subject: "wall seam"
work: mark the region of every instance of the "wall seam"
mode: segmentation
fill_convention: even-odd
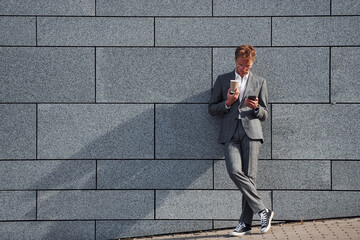
[[[273,160],[273,108],[274,104],[271,103],[270,106],[270,159]]]
[[[98,16],[97,15],[97,2],[98,1],[94,0],[95,2],[94,8],[95,14],[94,12],[95,16],[94,17]]]
[[[214,65],[213,67],[214,61],[213,59],[214,57],[213,53],[214,49],[215,48],[211,47],[211,89],[212,89],[214,82],[213,77],[214,79],[213,71],[213,69]]]
[[[272,48],[273,44],[273,17],[271,17],[270,20],[270,29],[271,27],[270,32],[270,45]]]
[[[38,45],[38,18],[36,15],[35,20],[35,43],[37,47]]]
[[[214,0],[212,0],[212,7],[211,12],[212,10],[211,15],[213,18],[214,16]]]
[[[12,15],[0,14],[0,17],[33,17],[56,18],[60,17],[63,18],[155,18],[153,17],[160,18],[172,18],[176,19],[179,18],[210,18],[208,19],[215,18],[267,18],[271,17],[288,18],[308,18],[325,17],[329,18],[330,17],[356,17],[360,16],[360,14],[336,14],[328,15],[330,14],[308,15],[252,15],[247,15],[225,16],[218,15],[216,16],[196,16],[192,15],[186,16],[187,15],[181,16],[161,15],[149,15],[145,16],[141,15],[124,15],[120,16],[108,15],[100,15],[102,16],[96,15],[97,16],[91,15],[58,15],[26,14],[22,15],[18,14]]]
[[[330,45],[329,50],[329,93],[328,91],[329,97],[329,103],[333,102],[332,101],[332,97],[331,82],[331,78],[332,72],[331,74],[332,70],[331,67],[332,63],[331,65],[332,59],[331,60],[332,54],[332,48]]]
[[[197,48],[210,48],[213,46],[207,45],[172,45],[166,46],[168,45],[163,45],[155,46],[155,44],[150,44],[152,45],[121,45],[123,46],[115,45],[43,45],[40,47],[45,48],[95,48],[93,47],[102,48],[152,48],[154,47],[167,49],[165,48],[186,48],[184,49],[190,48],[188,49]],[[30,45],[0,45],[0,47],[17,48],[21,47],[24,48],[32,47],[36,47],[38,46]],[[328,47],[326,46],[278,46],[279,48],[292,47],[301,47],[305,48],[320,47]],[[223,46],[217,46],[215,47],[222,48],[235,48],[238,46],[232,45],[234,46],[229,45],[225,45]],[[258,48],[262,48],[271,47],[268,45],[254,45],[254,47]],[[350,46],[345,45],[341,46],[338,47],[353,47],[355,46]]]
[[[154,141],[153,139],[154,143],[154,147],[153,158],[154,160],[158,159],[156,157],[156,104],[154,104],[154,120],[153,118],[154,122],[154,131],[153,129],[154,133],[153,131],[154,137]]]
[[[206,158],[202,159],[196,158],[156,158],[158,159],[150,158],[136,158],[136,160],[146,160],[175,161],[179,160],[184,161],[212,161],[210,160],[226,161],[222,158]],[[314,159],[316,158],[308,159],[299,159],[279,158],[269,159],[271,158],[267,159],[259,159],[259,161],[331,161],[329,160],[337,161],[359,161],[359,159]],[[67,158],[40,158],[35,160],[42,161],[46,161],[57,160],[61,161],[74,160],[96,160],[96,158],[77,158],[73,159]],[[34,159],[32,158],[24,159],[20,159],[13,158],[9,159],[0,159],[0,162],[11,161],[19,161],[17,162],[26,161],[34,161]],[[107,159],[100,159],[98,160],[105,161],[114,161],[112,160],[123,161],[133,160],[135,159],[125,158],[111,158]]]
[[[97,220],[89,219],[57,219],[29,220],[0,220],[0,223],[7,222],[91,222],[95,221],[99,222],[110,221],[133,221],[137,220],[142,221],[154,221],[154,219],[134,218],[112,218],[114,219],[109,218],[110,219],[106,218],[102,219],[95,219]],[[185,218],[157,218],[156,221],[185,221],[207,221],[211,222],[212,220],[217,221],[229,221],[238,220],[238,218],[214,218],[216,219],[210,218],[200,218],[202,219],[189,218],[183,219]],[[359,216],[353,215],[355,216],[335,217],[330,217],[327,219],[335,219],[354,218]],[[279,221],[281,220],[277,219],[273,221]],[[325,219],[323,218],[316,218],[319,219]],[[275,211],[275,217],[277,213]],[[258,220],[253,220],[256,221],[260,221]],[[299,220],[296,221],[300,221],[300,218]],[[315,217],[314,220],[316,219]]]
[[[95,171],[96,169],[95,174],[95,189],[98,189],[98,160],[96,159],[95,165],[96,163],[95,169],[96,167]]]
[[[36,199],[35,214],[35,219],[37,222],[38,218],[38,190],[36,190]]]
[[[96,240],[97,230],[97,220],[94,220],[94,240]]]
[[[116,104],[127,105],[151,105],[155,104],[170,105],[186,105],[184,104],[193,105],[207,105],[210,103],[208,102],[162,102],[164,103],[158,102],[95,102],[100,105],[112,105]],[[20,104],[28,105],[41,104],[49,104],[56,105],[69,104],[78,105],[76,104],[85,105],[91,105],[95,103],[93,102],[1,102],[1,104],[7,104],[11,105],[11,104],[15,105]],[[328,105],[332,102],[325,102],[271,102],[268,104],[273,105],[271,104],[278,105],[296,105],[300,104],[309,105]],[[353,104],[355,105],[360,104],[360,102],[335,102],[338,104],[344,104],[348,105]]]
[[[35,148],[35,158],[38,159],[39,159],[38,154],[38,105],[36,102],[36,114],[35,129],[35,139],[36,137],[35,141],[36,139]]]
[[[153,20],[154,22],[154,29],[153,27],[154,34],[153,43],[153,47],[156,47],[156,20],[155,16]]]
[[[154,221],[154,219],[140,219],[142,218],[136,219],[131,218],[129,219],[100,219],[96,220],[82,219],[65,219],[43,220],[36,220],[38,221],[32,220],[0,220],[0,223],[14,223],[25,222],[23,223],[30,222],[85,222],[102,221],[100,222],[107,221],[111,221],[115,222],[122,221],[137,221],[135,220],[144,221]],[[181,218],[179,219],[169,219],[165,218],[163,219],[159,218],[155,220],[168,221],[180,221],[184,222],[189,221],[208,222],[215,221],[236,221],[239,219],[237,218],[232,218],[234,219],[229,218],[225,219],[224,218],[214,219],[205,218],[199,219],[192,219],[194,218],[188,219]],[[358,218],[358,216],[354,215],[355,216],[338,217],[316,218],[312,218],[307,221],[318,220],[322,219],[324,220],[328,219],[330,220],[341,219],[345,219]],[[139,236],[141,237],[121,238],[122,239],[140,239],[147,236]],[[275,219],[272,221],[289,221],[289,219]],[[174,233],[162,234],[163,236],[168,235],[176,234],[179,233],[183,233],[181,232],[176,232]],[[196,233],[203,231],[201,230],[190,231]],[[292,220],[296,222],[300,222],[300,220]],[[256,221],[261,221],[259,220],[253,220]],[[276,217],[276,212],[275,215]]]
[[[156,188],[158,189],[150,188],[102,188],[98,189],[90,188],[84,189],[66,188],[62,189],[58,188],[52,188],[44,189],[40,188],[36,189],[32,189],[1,189],[0,192],[11,192],[34,191],[43,191],[56,192],[77,191],[75,192],[82,191],[106,191],[110,192],[119,191],[154,191],[158,190],[165,191],[216,191],[239,191],[239,188],[214,188],[216,189],[208,188]],[[320,188],[322,189],[314,188],[310,188],[306,189],[300,188],[259,188],[256,190],[265,192],[278,191],[305,191],[303,192],[312,191],[330,191],[335,192],[333,191],[342,192],[360,192],[360,188],[359,190],[356,189],[332,190],[328,188]]]
[[[333,188],[333,162],[331,159],[330,164],[330,189],[332,192]]]
[[[97,49],[98,48],[94,47],[94,99],[95,97],[94,101],[95,105],[97,102]]]
[[[215,160],[212,160],[212,182],[213,188],[212,188],[214,191],[215,187]]]
[[[158,219],[156,217],[156,189],[154,189],[154,220]]]
[[[85,45],[42,45],[41,48],[95,48],[93,47],[100,48],[151,48],[154,46],[150,45],[127,46],[111,45],[91,45],[93,46]],[[329,48],[329,46],[330,45],[306,46],[308,45],[292,45],[280,46],[260,45],[252,45],[256,48],[269,48],[273,47],[280,48]],[[156,46],[156,48],[164,48],[162,49],[171,48],[175,48],[173,49],[182,48],[187,48],[191,49],[196,48],[196,49],[201,48],[215,48],[212,46],[200,45],[194,46],[196,45],[185,46],[179,45],[175,45],[173,46]],[[0,47],[13,48],[35,48],[38,46],[30,45],[0,45]],[[360,45],[331,45],[330,47],[336,47],[349,48],[360,47]],[[225,45],[219,46],[221,45],[215,47],[218,48],[235,48],[239,46],[231,45]]]

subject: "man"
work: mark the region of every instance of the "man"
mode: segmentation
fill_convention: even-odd
[[[261,122],[267,119],[268,115],[268,93],[265,79],[255,75],[250,71],[255,59],[255,50],[253,46],[249,45],[242,45],[237,48],[235,52],[235,58],[236,70],[231,72],[218,76],[213,88],[210,103],[208,108],[210,115],[221,117],[221,123],[219,139],[218,142],[225,145],[225,158],[227,170],[230,177],[242,193],[242,213],[237,226],[230,236],[239,236],[251,231],[251,225],[254,213],[259,213],[261,220],[261,233],[265,233],[270,229],[272,220],[274,213],[270,209],[266,208],[256,189],[256,180],[258,161],[258,155],[260,146],[263,142],[263,136]],[[230,80],[239,80],[239,86],[233,94],[230,90]]]

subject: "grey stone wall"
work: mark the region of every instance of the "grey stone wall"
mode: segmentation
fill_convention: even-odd
[[[207,109],[211,88],[217,75],[234,69],[233,54],[236,46],[246,43],[256,46],[258,56],[252,71],[268,79],[271,115],[269,120],[263,124],[265,137],[260,156],[258,182],[261,195],[268,206],[275,210],[275,221],[360,216],[360,96],[360,2],[355,0],[273,0],[81,0],[32,0],[0,0],[0,235],[2,239],[107,239],[228,227],[233,227],[240,214],[241,194],[226,174],[222,146],[216,143],[219,121],[208,116]]]

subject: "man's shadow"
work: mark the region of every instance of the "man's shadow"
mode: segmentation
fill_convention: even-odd
[[[223,161],[223,146],[217,143],[220,120],[210,116],[207,111],[208,102],[210,98],[210,89],[180,103],[170,104],[157,104],[148,108],[129,118],[124,115],[121,121],[105,128],[102,133],[92,139],[91,134],[84,145],[69,154],[64,148],[60,150],[66,154],[56,156],[51,155],[50,159],[72,159],[78,161],[89,161],[92,165],[96,163],[98,168],[85,169],[82,175],[72,175],[56,187],[47,196],[50,200],[58,198],[63,192],[55,189],[65,189],[69,186],[76,186],[74,191],[89,190],[152,190],[156,193],[161,190],[161,198],[156,198],[156,202],[153,208],[143,211],[138,211],[129,218],[114,213],[107,209],[107,214],[101,215],[102,209],[98,209],[94,211],[100,213],[95,215],[85,213],[84,217],[78,217],[87,221],[96,220],[97,230],[97,239],[111,239],[177,232],[204,230],[204,225],[196,227],[196,221],[190,220],[173,220],[169,218],[154,217],[167,199],[169,193],[175,191],[166,191],[182,189],[174,193],[180,195],[185,189],[196,189],[213,190],[213,170],[216,161]],[[270,158],[270,121],[264,125],[265,144],[261,148],[260,158]],[[41,179],[41,182],[54,181],[53,173],[65,167],[67,161],[61,161],[54,169]],[[72,139],[66,139],[66,141],[81,142],[82,134],[92,130],[89,125],[84,129],[73,129],[79,134],[71,135]],[[40,220],[74,220],[66,217],[66,212],[64,218],[44,212],[45,216],[40,213]],[[46,238],[51,238],[57,230],[56,225],[49,225]],[[190,222],[189,226],[182,228],[174,227],[177,221]],[[153,224],[153,232],[149,232],[147,227],[142,233],[141,225],[148,226]],[[40,156],[54,153],[51,148],[45,150]],[[80,122],[82,117],[72,116],[71,122],[76,124],[77,118]],[[201,98],[205,100],[201,103],[195,103],[190,101]],[[210,220],[198,220],[197,222],[205,221],[211,230]],[[164,227],[157,227],[157,223],[161,223]],[[39,201],[40,207],[43,200],[48,201],[44,198]],[[58,138],[67,137],[59,134]]]

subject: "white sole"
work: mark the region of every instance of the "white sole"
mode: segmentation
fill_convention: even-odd
[[[273,210],[272,212],[269,220],[269,224],[268,227],[261,231],[262,235],[263,234],[269,231],[271,227],[271,222],[273,218],[274,214]]]
[[[235,237],[245,235],[246,233],[250,233],[251,231],[250,229],[249,231],[243,232],[242,233],[232,232],[228,235],[231,237]]]

